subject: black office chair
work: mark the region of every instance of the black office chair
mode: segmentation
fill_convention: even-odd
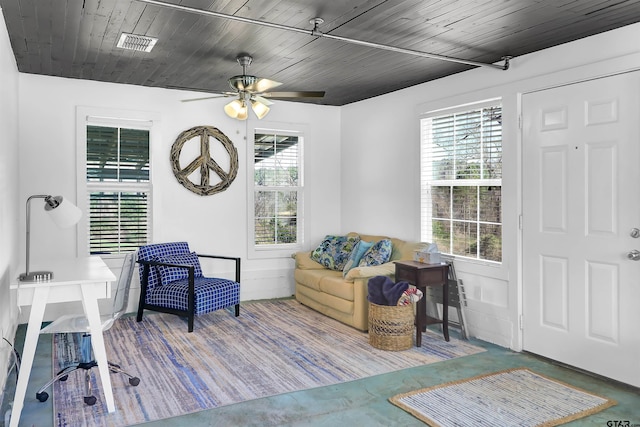
[[[80,341],[80,360],[62,369],[48,382],[36,392],[36,398],[41,402],[45,402],[49,396],[45,390],[56,381],[66,381],[70,373],[81,369],[85,371],[85,391],[84,402],[88,405],[94,405],[97,400],[91,389],[91,369],[98,366],[93,356],[91,340],[87,318],[82,314],[73,314],[69,315],[63,315],[41,330],[40,334],[61,333],[73,333],[82,334]],[[109,329],[126,311],[135,261],[135,252],[126,254],[113,301],[112,311],[109,315],[101,316],[103,332]],[[125,375],[132,386],[136,386],[140,383],[140,379],[126,372],[117,364],[109,362],[109,371]]]

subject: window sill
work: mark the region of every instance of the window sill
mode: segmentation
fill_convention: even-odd
[[[302,245],[298,244],[293,245],[272,245],[261,247],[253,247],[249,248],[248,259],[257,259],[290,258],[293,253],[297,252],[302,250]]]
[[[504,263],[499,262],[462,257],[457,257],[443,254],[443,258],[448,260],[450,259],[454,261],[454,267],[457,273],[463,272],[490,277],[506,279],[508,276]]]

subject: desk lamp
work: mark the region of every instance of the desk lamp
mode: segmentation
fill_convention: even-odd
[[[38,195],[32,195],[27,199],[26,206],[26,272],[19,275],[19,281],[29,282],[49,280],[53,278],[53,273],[49,271],[42,271],[30,272],[29,267],[30,245],[30,203],[33,198],[40,198],[45,200],[45,210],[56,224],[61,228],[68,228],[76,224],[79,220],[82,214],[81,210],[71,202],[64,200],[62,196]]]

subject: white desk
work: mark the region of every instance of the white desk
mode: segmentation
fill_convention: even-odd
[[[16,278],[11,284],[11,290],[17,290],[18,306],[32,306],[27,328],[22,358],[22,362],[17,384],[11,417],[10,426],[17,427],[22,409],[46,305],[50,303],[81,301],[90,327],[94,355],[97,362],[108,411],[114,413],[115,407],[102,331],[99,309],[97,299],[110,298],[111,284],[117,279],[100,257],[93,256],[65,261],[52,262],[48,265],[36,266],[31,270],[47,269],[53,271],[53,279],[45,282],[19,282]]]

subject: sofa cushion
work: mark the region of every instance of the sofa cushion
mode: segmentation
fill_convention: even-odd
[[[315,290],[320,292],[321,288],[320,283],[323,278],[328,277],[335,277],[339,279],[345,283],[343,278],[341,272],[330,270],[324,268],[320,270],[314,270],[312,269],[308,270],[296,269],[294,272],[294,276],[296,283],[302,284],[304,286]]]
[[[359,267],[364,266],[372,266],[384,264],[390,260],[393,248],[392,243],[390,239],[382,239],[374,244],[363,256],[358,265]]]
[[[360,236],[343,236],[327,235],[323,241],[319,245],[311,254],[311,259],[315,261],[329,269],[337,271],[342,271],[351,253],[356,245],[360,240]]]
[[[347,282],[340,276],[324,276],[319,283],[321,292],[331,295],[344,300],[353,301],[354,297],[353,282]]]
[[[354,249],[351,253],[343,270],[343,277],[345,277],[351,269],[358,266],[360,261],[364,255],[374,244],[374,242],[367,242],[361,239],[356,245]]]
[[[355,232],[351,232],[347,234],[350,235],[359,236],[361,240],[370,241],[376,242],[383,239],[387,239],[391,238],[385,235],[372,235],[360,234]]]
[[[347,324],[354,326],[352,323],[354,312],[354,301],[351,301],[336,297],[327,293],[314,290],[300,286],[296,288],[296,298],[302,303],[324,314]],[[368,322],[362,318],[359,329],[366,330],[368,326]]]

